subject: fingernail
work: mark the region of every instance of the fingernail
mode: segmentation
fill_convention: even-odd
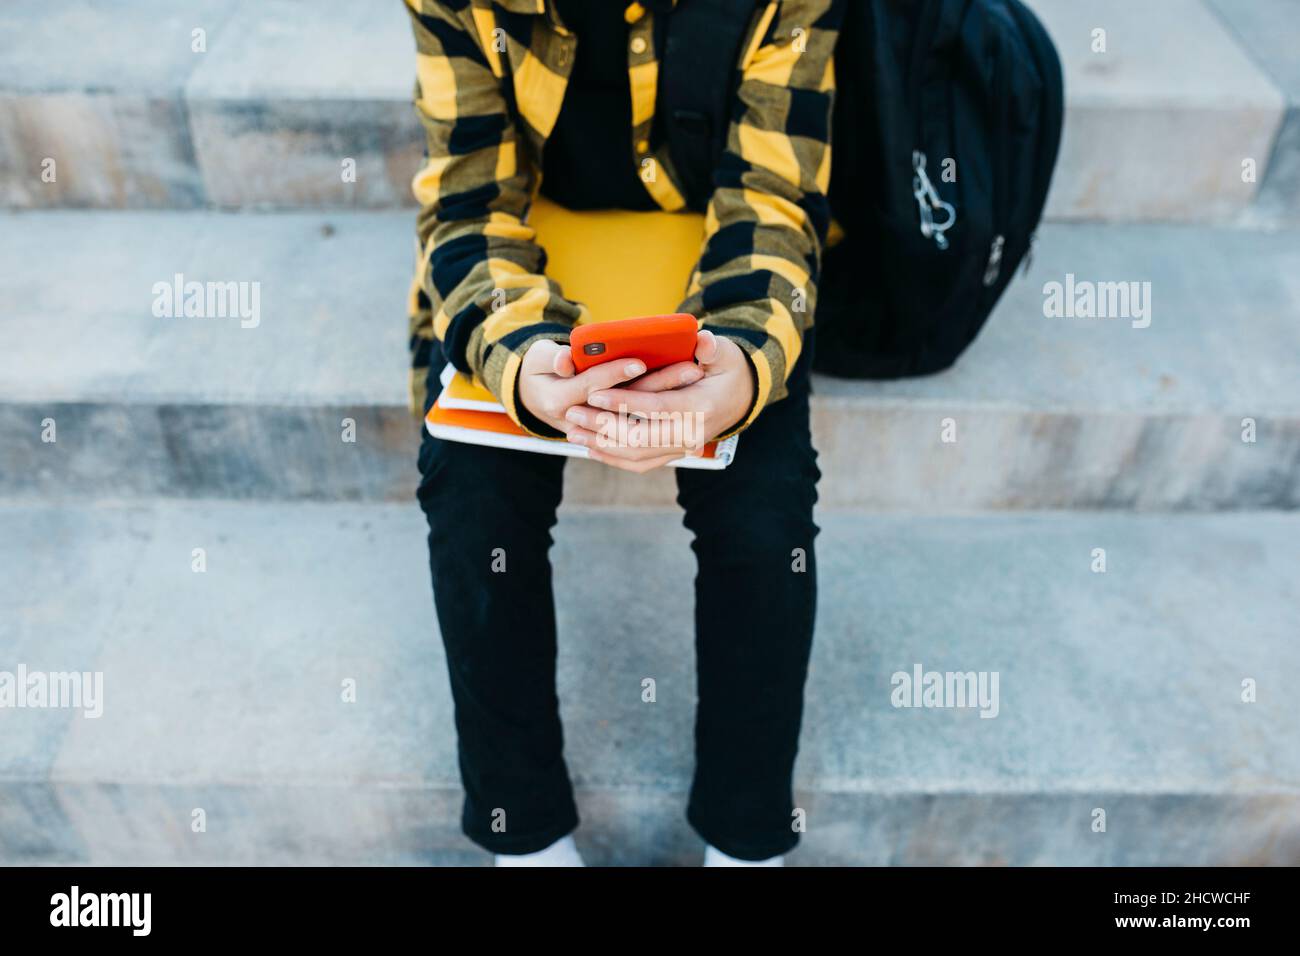
[[[583,413],[575,408],[570,408],[566,413],[566,419],[575,424],[583,424],[584,417]]]
[[[630,362],[625,367],[625,373],[630,376],[639,375],[645,371],[645,367],[639,362]]]
[[[606,397],[598,395],[593,395],[588,397],[588,403],[598,408],[605,409],[611,409],[611,401]]]
[[[681,382],[684,384],[689,384],[695,381],[699,378],[701,373],[698,369],[688,369],[683,372],[681,376]]]
[[[575,444],[582,445],[586,444],[585,436],[575,432],[576,433],[570,433],[567,437],[568,441]]]

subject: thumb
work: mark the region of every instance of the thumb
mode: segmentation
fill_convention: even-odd
[[[709,365],[718,359],[718,342],[713,332],[706,330],[702,330],[698,332],[695,359],[702,365]]]
[[[564,347],[557,350],[554,356],[553,365],[553,372],[558,376],[564,378],[569,378],[574,377],[576,370],[573,362],[571,348]]]

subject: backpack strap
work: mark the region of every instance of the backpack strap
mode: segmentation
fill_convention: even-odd
[[[668,16],[659,94],[663,131],[669,145],[669,151],[688,206],[696,211],[704,211],[712,192],[714,170],[725,148],[733,97],[738,86],[741,48],[760,0],[681,0]]]

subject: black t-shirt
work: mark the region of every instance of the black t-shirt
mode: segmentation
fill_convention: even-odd
[[[561,20],[577,35],[576,55],[559,118],[544,147],[541,192],[556,202],[571,209],[619,208],[641,210],[659,208],[640,180],[632,144],[630,84],[627,65],[628,29],[621,4],[610,0],[556,0]]]

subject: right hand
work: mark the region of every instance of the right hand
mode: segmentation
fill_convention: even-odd
[[[588,397],[595,392],[614,387],[641,376],[645,371],[644,363],[635,359],[616,360],[599,364],[579,374],[573,364],[569,345],[543,339],[530,346],[522,359],[517,385],[519,399],[527,410],[544,423],[567,435],[577,426],[566,419],[566,413],[572,406],[585,405]],[[658,371],[637,385],[642,389],[656,390],[682,384],[686,375],[697,378],[704,374],[695,375],[682,362],[682,366]],[[650,382],[657,376],[666,380]],[[674,383],[669,385],[669,375]]]

